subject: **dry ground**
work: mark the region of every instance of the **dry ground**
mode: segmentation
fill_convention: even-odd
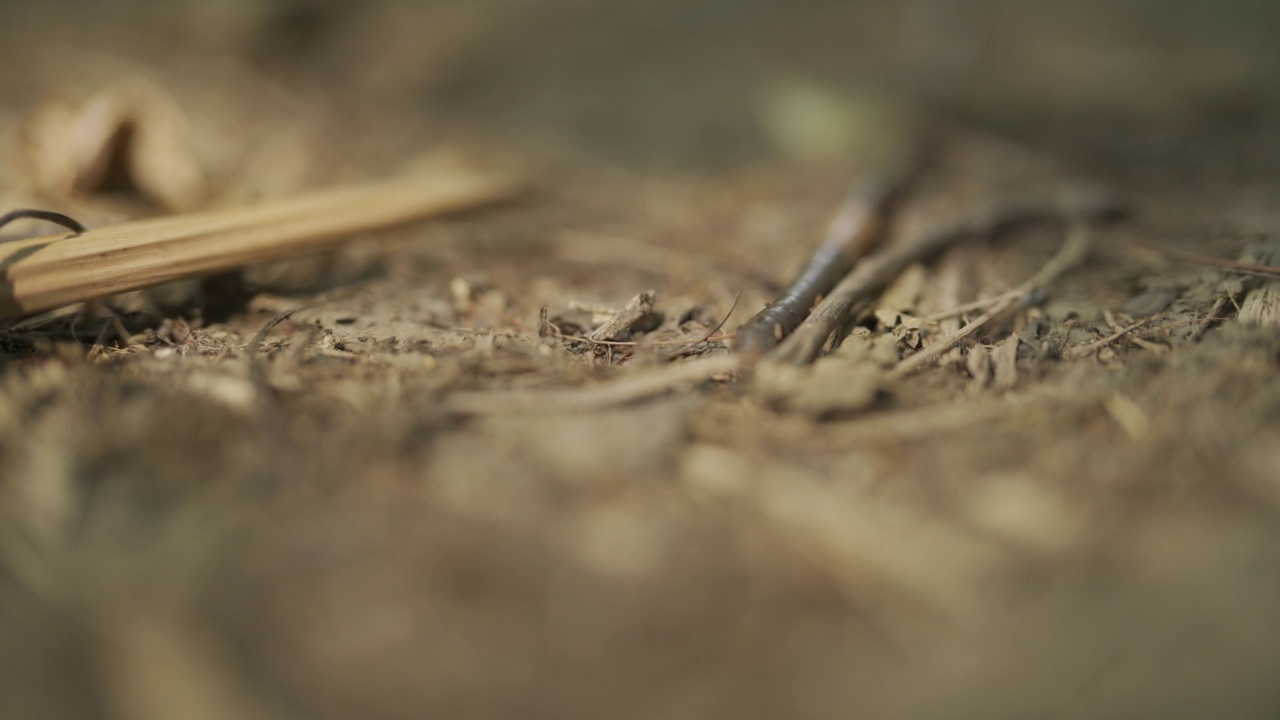
[[[522,170],[538,189],[513,206],[355,240],[328,257],[248,270],[251,300],[219,318],[213,288],[188,284],[120,299],[95,312],[9,326],[0,341],[0,718],[111,718],[1274,717],[1280,664],[1280,335],[1274,281],[1171,258],[1151,247],[1267,263],[1280,222],[1280,98],[1274,93],[1276,12],[1264,3],[989,3],[956,15],[950,2],[655,2],[293,3],[19,3],[2,29],[0,209],[36,204],[72,212],[92,226],[166,210],[145,192],[65,197],[34,185],[27,135],[35,108],[141,78],[181,111],[206,191],[171,201],[221,208],[333,181],[382,176],[440,149]],[[596,392],[692,359],[725,355],[724,336],[777,292],[802,264],[844,192],[851,168],[772,141],[758,111],[764,86],[812,80],[851,97],[890,92],[946,123],[1012,139],[1016,150],[967,139],[926,181],[931,193],[999,204],[1010,185],[984,180],[1016,169],[1018,190],[1054,197],[1081,182],[1113,188],[1129,208],[1125,218],[1092,228],[1088,258],[916,374],[893,378],[880,372],[961,323],[920,318],[1019,285],[1059,249],[1065,228],[1053,219],[977,234],[907,273],[864,314],[846,345],[779,391],[748,369],[622,403]],[[597,346],[549,335],[540,311],[566,336],[589,332],[637,293],[654,289],[662,322],[631,346]],[[958,216],[919,205],[913,221],[946,224]],[[251,342],[276,314],[304,305],[290,316]]]

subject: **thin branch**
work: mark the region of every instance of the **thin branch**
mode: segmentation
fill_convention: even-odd
[[[261,350],[264,340],[280,323],[302,310],[316,305],[327,298],[322,294],[276,314],[263,325],[253,336],[247,346],[246,351],[248,356],[250,381],[254,389],[261,424],[265,431],[284,444],[289,445],[288,421],[285,411],[274,391],[267,376],[267,371]]]
[[[1087,344],[1071,348],[1064,353],[1065,357],[1073,359],[1084,357],[1109,345],[1150,321],[1150,316],[1136,321],[1120,329],[1108,336]]]
[[[1157,247],[1143,243],[1134,241],[1132,244],[1145,250],[1159,254],[1173,260],[1185,263],[1215,267],[1246,275],[1274,279],[1280,278],[1280,267],[1234,261],[1200,254]]]
[[[691,347],[706,342],[723,342],[728,340],[732,337],[728,335],[715,335],[707,336],[697,340],[674,341],[657,341],[648,343],[641,341],[609,341],[597,340],[583,336],[565,334],[558,331],[552,331],[548,335],[564,341],[578,342],[607,347],[637,347],[642,345],[646,347]]]
[[[548,330],[539,334],[567,341],[578,342],[607,347],[636,347],[642,345],[649,347],[693,347],[706,342],[723,342],[729,340],[731,336],[727,335],[716,335],[728,321],[739,304],[741,293],[737,293],[729,310],[720,322],[701,338],[696,340],[674,341],[657,341],[648,343],[641,341],[613,341],[599,340],[586,336],[570,335],[563,332],[559,326],[544,317],[540,317],[540,325]]]
[[[998,202],[975,210],[975,214],[965,221],[929,228],[902,238],[863,258],[792,335],[775,350],[775,358],[796,364],[811,363],[821,351],[828,339],[840,326],[854,307],[882,289],[908,265],[931,256],[963,238],[979,234],[988,234],[1010,224],[1036,219],[1063,217],[1064,211],[1053,197],[1030,197],[1019,203]],[[1086,214],[1102,211],[1087,208],[1078,212]]]
[[[480,415],[555,412],[575,412],[600,410],[642,400],[691,386],[737,369],[741,361],[737,356],[721,355],[688,362],[629,372],[616,379],[571,389],[487,392],[455,392],[444,398],[443,403],[448,410],[462,415]]]
[[[324,191],[245,208],[158,218],[93,229],[74,236],[63,235],[26,238],[0,244],[0,319],[10,319],[84,301],[235,268],[243,265],[282,259],[320,250],[352,235],[509,199],[522,188],[507,176],[455,169]]]
[[[891,379],[901,378],[917,370],[933,359],[939,356],[1014,305],[1027,294],[1048,285],[1063,273],[1081,263],[1087,255],[1090,244],[1090,234],[1084,223],[1075,223],[1068,228],[1066,238],[1057,253],[1029,279],[1012,291],[1002,294],[1001,299],[983,315],[961,328],[897,364],[890,374]]]
[[[758,355],[774,347],[802,323],[819,300],[831,291],[859,260],[881,243],[891,214],[901,192],[903,180],[896,177],[872,175],[864,179],[853,187],[827,231],[826,235],[804,271],[787,289],[779,299],[738,327],[733,344],[736,352]]]
[[[256,361],[260,356],[261,346],[266,337],[282,322],[298,312],[316,304],[321,300],[323,296],[318,296],[278,313],[267,321],[252,337],[246,348],[247,353],[251,359]]]
[[[989,297],[955,306],[920,318],[926,322],[936,322],[980,310],[985,310],[1010,300],[1017,300],[1026,295],[1026,290],[1019,287]]]
[[[733,314],[737,307],[741,298],[741,291],[735,295],[734,300],[726,314],[717,325],[710,330],[702,339],[692,344],[695,345],[709,341],[715,334],[721,330]]]

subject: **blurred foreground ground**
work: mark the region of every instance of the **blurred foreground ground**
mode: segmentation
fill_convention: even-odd
[[[439,151],[523,168],[539,192],[510,208],[358,239],[328,257],[249,270],[250,305],[214,319],[192,284],[117,301],[124,332],[97,318],[6,329],[0,345],[0,718],[421,718],[1274,717],[1280,710],[1280,332],[1269,283],[1135,249],[1133,243],[1277,265],[1280,222],[1280,8],[1265,2],[647,2],[131,2],[17,3],[0,29],[0,210],[33,205],[71,212],[93,226],[165,211],[164,202],[222,208],[325,183],[383,176]],[[449,410],[452,395],[603,383],[677,354],[660,347],[602,354],[538,334],[540,309],[590,330],[592,313],[654,288],[667,340],[703,338],[742,296],[728,331],[765,304],[803,263],[853,175],[852,149],[885,129],[875,110],[889,103],[1018,143],[1051,187],[1060,173],[1116,188],[1131,212],[1096,231],[1090,259],[1020,310],[987,327],[941,365],[883,386],[872,406],[826,418],[771,407],[748,384],[729,381],[624,407],[463,415]],[[57,198],[33,184],[30,134],[36,109],[139,81],[177,115],[205,185],[192,194],[138,193]],[[1062,229],[1048,222],[972,239],[900,282],[896,301],[860,324],[904,355],[939,333],[909,320],[1018,285],[1056,250]],[[266,395],[254,383],[245,346],[273,314],[319,296],[264,340]],[[963,178],[1004,162],[981,154],[947,171]],[[968,358],[988,352],[997,371]],[[722,353],[714,341],[688,354]]]

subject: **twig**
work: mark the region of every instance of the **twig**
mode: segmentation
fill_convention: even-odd
[[[1014,301],[1008,300],[1000,303],[968,324],[917,353],[899,362],[888,375],[889,379],[899,379],[915,371],[985,325],[1013,305]]]
[[[886,247],[869,255],[855,266],[821,303],[774,352],[780,360],[800,364],[811,362],[857,303],[882,288],[905,267],[912,262],[932,254],[966,234],[963,227],[949,227],[939,231],[924,233]]]
[[[717,332],[721,330],[733,314],[737,307],[741,298],[741,291],[735,295],[734,300],[726,314],[715,327],[714,327],[701,339],[691,344],[697,345],[710,340]]]
[[[260,352],[262,343],[269,334],[282,322],[298,312],[316,304],[321,300],[323,296],[318,296],[278,313],[270,319],[252,337],[246,347],[246,351],[250,358],[255,361],[260,358]]]
[[[1016,287],[994,296],[956,306],[922,318],[925,322],[934,322],[981,309],[989,309],[998,305],[1007,306],[1007,302],[1020,300],[1044,285],[1051,279],[1046,271],[1054,270],[1053,264],[1067,247],[1065,243],[1063,248],[1035,275]],[[1084,226],[1077,226],[1071,231],[1077,233],[1085,232]],[[1071,264],[1073,265],[1083,260],[1082,256]],[[1087,242],[1082,250],[1087,253]],[[1072,242],[1068,237],[1067,242]]]
[[[655,291],[649,290],[640,293],[627,302],[625,306],[606,322],[589,335],[590,339],[602,341],[615,341],[619,336],[627,335],[657,318],[657,322],[648,325],[647,329],[652,329],[656,324],[660,324],[661,319],[655,315],[653,307],[655,298]]]
[[[709,336],[696,340],[673,341],[658,341],[647,343],[640,341],[610,341],[596,340],[585,336],[571,335],[558,331],[551,331],[548,335],[564,341],[579,342],[607,347],[637,347],[643,345],[647,347],[690,347],[706,342],[721,342],[731,339],[729,335]]]
[[[573,412],[598,410],[621,405],[659,395],[708,380],[713,376],[733,371],[740,365],[740,359],[729,354],[647,370],[639,370],[618,379],[578,388],[562,390],[538,390],[518,392],[457,392],[445,397],[444,406],[452,412],[467,415],[480,415],[549,412]]]
[[[692,347],[707,342],[721,342],[731,339],[728,335],[716,335],[724,326],[731,317],[739,303],[742,294],[738,292],[729,310],[719,323],[700,339],[679,341],[658,341],[647,343],[640,341],[624,341],[598,340],[591,337],[566,334],[554,323],[544,317],[540,317],[540,326],[548,330],[540,330],[539,334],[566,341],[579,342],[595,345],[610,347],[634,347],[642,345],[649,347]]]
[[[86,355],[87,360],[95,360],[100,356],[106,352],[105,346],[107,338],[113,327],[108,323],[104,323],[98,335]]]
[[[1184,263],[1217,267],[1237,273],[1251,276],[1275,279],[1280,278],[1280,267],[1240,262],[1193,253],[1157,247],[1144,243],[1133,241],[1134,246],[1162,255],[1170,259]]]
[[[455,170],[336,189],[241,209],[159,218],[88,230],[77,236],[49,236],[23,239],[0,244],[0,319],[10,319],[66,305],[238,267],[313,252],[352,235],[511,198],[521,187],[509,177]]]
[[[266,376],[266,372],[261,351],[262,344],[266,337],[281,323],[296,313],[319,302],[320,297],[316,297],[278,313],[266,322],[252,337],[245,349],[249,359],[251,381],[261,399],[270,396],[270,386]]]
[[[924,322],[935,322],[969,313],[978,310],[984,310],[1009,300],[1018,300],[1025,296],[1027,291],[1019,287],[989,297],[955,306],[921,318]]]
[[[1033,276],[1013,290],[1002,294],[998,302],[977,319],[897,364],[888,376],[894,380],[908,375],[951,348],[961,340],[967,337],[1015,304],[1028,294],[1049,284],[1066,271],[1082,263],[1088,253],[1091,242],[1091,237],[1087,227],[1080,221],[1069,226],[1062,247]]]
[[[1110,206],[1100,203],[1066,211],[1055,198],[1031,196],[1018,203],[999,201],[975,209],[974,214],[963,221],[940,226],[929,227],[900,239],[864,258],[798,328],[796,332],[776,349],[775,356],[782,361],[800,364],[811,362],[820,352],[832,333],[836,331],[855,306],[883,288],[909,264],[933,255],[962,238],[995,232],[1002,227],[1022,222],[1067,215],[1080,216],[1103,215]]]
[[[1222,280],[1223,288],[1226,292],[1226,297],[1230,302],[1236,311],[1237,315],[1238,316],[1242,310],[1241,306],[1236,299],[1225,279]]]
[[[1150,321],[1150,316],[1138,320],[1118,330],[1111,335],[1105,337],[1090,343],[1068,349],[1064,354],[1065,357],[1072,359],[1080,358],[1107,346]]]
[[[850,270],[856,261],[870,252],[880,243],[902,185],[901,179],[882,176],[869,176],[853,187],[828,229],[825,237],[804,271],[788,288],[779,299],[737,328],[733,345],[736,352],[757,355],[771,349],[792,332],[804,321],[817,301],[829,292]]]
[[[279,324],[301,310],[315,305],[326,297],[322,295],[314,297],[295,306],[278,313],[266,322],[252,337],[246,348],[249,361],[250,382],[254,389],[263,428],[277,440],[287,446],[289,442],[287,417],[278,397],[274,393],[268,378],[261,351],[262,342]]]

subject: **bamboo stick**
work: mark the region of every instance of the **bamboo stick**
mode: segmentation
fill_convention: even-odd
[[[27,238],[0,244],[0,320],[12,319],[63,306],[256,263],[271,261],[320,250],[352,235],[510,199],[522,189],[511,177],[463,170],[409,176],[381,182],[336,188],[240,209],[198,213],[143,220],[71,234]]]

